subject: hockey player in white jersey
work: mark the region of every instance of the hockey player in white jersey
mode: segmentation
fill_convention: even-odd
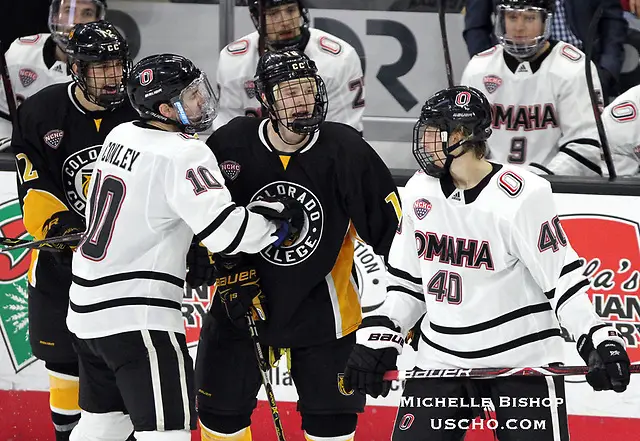
[[[640,98],[640,85],[631,88],[619,96],[607,106],[602,114],[602,120],[604,125],[616,172],[621,176],[638,176],[640,166],[640,122],[639,118]],[[603,163],[603,171],[606,171],[606,167]]]
[[[67,57],[65,50],[68,40],[68,35],[75,24],[92,22],[104,19],[106,11],[106,0],[52,0],[50,7],[48,23],[51,34],[38,34],[19,38],[12,43],[5,55],[11,83],[18,105],[27,98],[42,89],[52,84],[68,82],[72,80],[67,67]],[[11,120],[4,89],[0,86],[0,150],[9,146],[12,132]]]
[[[326,32],[309,27],[308,13],[302,0],[249,0],[249,8],[252,19],[257,30],[227,45],[221,52],[218,60],[217,81],[220,92],[220,112],[214,123],[215,130],[237,116],[263,116],[261,106],[256,97],[254,78],[259,57],[267,50],[294,48],[304,51],[306,55],[314,61],[327,89],[329,105],[326,120],[347,124],[359,131],[363,132],[362,119],[365,105],[364,80],[360,59],[354,48],[348,43]]]
[[[194,402],[193,362],[187,350],[181,306],[186,269],[185,260],[194,232],[210,251],[231,254],[239,252],[255,253],[270,245],[279,246],[289,235],[291,217],[302,217],[302,207],[292,199],[275,202],[258,201],[246,208],[234,205],[213,152],[193,133],[209,129],[215,116],[217,99],[205,75],[188,60],[178,55],[164,54],[144,58],[134,68],[127,84],[127,92],[134,108],[140,113],[143,120],[119,125],[106,138],[92,174],[87,209],[87,235],[79,244],[73,260],[73,278],[67,322],[69,328],[78,338],[77,348],[80,362],[80,403],[82,418],[71,434],[71,441],[102,441],[125,440],[134,429],[136,440],[189,441],[196,422]]]
[[[581,272],[581,261],[569,243],[555,210],[550,185],[546,180],[521,168],[489,162],[483,157],[490,132],[491,107],[485,97],[476,89],[459,86],[438,92],[426,102],[414,130],[413,153],[421,168],[408,182],[402,197],[403,217],[389,254],[387,297],[375,316],[365,318],[357,333],[357,342],[344,373],[347,385],[375,396],[388,394],[390,383],[382,380],[385,371],[395,369],[397,356],[403,349],[403,336],[425,312],[416,361],[416,369],[544,366],[563,361],[560,323],[578,340],[578,351],[590,368],[587,380],[595,390],[612,389],[621,393],[629,383],[629,360],[622,337],[614,328],[602,323],[585,293],[589,283]],[[564,441],[569,439],[562,377],[515,377],[492,380],[446,379],[408,380],[395,423],[393,441],[456,441],[461,439],[476,409],[485,399],[493,398],[498,422],[497,436],[500,441]],[[546,398],[549,406],[512,407],[500,404],[499,397],[524,398],[534,403]],[[544,420],[542,430],[522,430],[505,422],[509,420]],[[455,403],[420,407],[411,398],[430,397],[432,404],[453,398]],[[445,421],[457,420],[454,430],[441,430]]]
[[[529,165],[535,173],[582,176],[602,175],[600,165],[600,144],[587,85],[585,71],[585,55],[576,47],[561,41],[548,41],[556,0],[500,0],[497,4],[495,33],[500,43],[470,59],[460,83],[483,91],[493,106],[492,137],[488,141],[491,159],[506,164]],[[594,87],[597,95],[601,97],[601,87],[596,68],[592,66]]]

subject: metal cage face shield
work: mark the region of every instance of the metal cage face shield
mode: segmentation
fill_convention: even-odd
[[[533,7],[523,8],[514,8],[503,5],[497,6],[497,17],[495,25],[495,34],[507,53],[519,59],[527,59],[535,56],[548,40],[551,32],[552,13],[542,8]]]
[[[91,62],[77,62],[83,71],[82,78],[76,81],[82,89],[88,101],[98,105],[107,109],[116,107],[123,103],[126,98],[126,90],[125,86],[129,71],[131,66],[129,60],[115,59],[110,60]]]
[[[179,96],[172,99],[171,103],[176,111],[178,123],[183,126],[186,132],[192,133],[204,131],[210,128],[217,115],[218,103],[218,98],[205,74],[201,72],[200,76],[183,89]]]
[[[264,21],[265,29],[264,36],[269,45],[276,47],[280,49],[291,46],[295,46],[301,37],[303,18],[297,2],[266,8],[264,12]]]
[[[447,153],[449,148],[449,134],[445,126],[436,124],[431,121],[426,121],[420,120],[414,125],[413,138],[413,144],[412,148],[415,159],[426,174],[435,177],[440,177],[447,173],[453,159],[453,157]]]
[[[48,26],[54,40],[61,48],[65,49],[69,40],[69,34],[76,24],[87,23],[104,20],[106,13],[106,8],[103,2],[99,0],[54,0],[51,4],[49,11]]]
[[[326,117],[328,100],[325,84],[318,75],[300,78],[296,78],[279,83],[273,87],[267,101],[266,105],[272,118],[292,132],[303,135],[315,132]]]

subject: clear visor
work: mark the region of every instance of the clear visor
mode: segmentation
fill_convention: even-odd
[[[527,58],[536,54],[542,47],[549,38],[551,29],[552,14],[542,8],[533,7],[523,8],[511,8],[500,4],[497,9],[497,17],[495,27],[495,35],[508,53],[518,58]]]
[[[49,12],[48,25],[55,41],[64,48],[68,44],[69,34],[75,25],[83,23],[87,23],[104,20],[106,13],[106,9],[104,3],[99,0],[54,0],[51,4]]]
[[[218,103],[218,98],[205,74],[201,72],[201,75],[197,78],[185,88],[184,88],[179,97],[174,98],[171,102],[177,113],[179,122],[188,129],[198,132],[208,129],[217,115]]]

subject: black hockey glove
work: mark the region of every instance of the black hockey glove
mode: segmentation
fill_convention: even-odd
[[[240,256],[223,256],[215,254],[215,277],[216,291],[219,296],[228,316],[235,325],[240,328],[247,327],[246,316],[250,311],[255,321],[266,320],[266,303],[255,268],[243,262]]]
[[[69,210],[65,210],[53,214],[44,224],[42,229],[46,239],[85,232],[85,224],[84,219],[75,213]],[[72,261],[72,252],[81,240],[76,241],[56,243],[46,245],[54,251],[60,251],[53,254],[56,261],[61,265],[70,266]]]
[[[592,328],[588,334],[584,334],[578,339],[577,348],[579,353],[589,368],[586,380],[595,391],[606,390],[613,390],[617,392],[625,391],[630,381],[630,360],[626,351],[626,343],[614,327],[603,325],[599,325]]]
[[[198,238],[195,236],[186,257],[187,268],[186,281],[189,286],[194,287],[199,287],[205,285],[210,286],[215,283],[215,272],[213,254],[208,250],[204,244],[200,243]]]
[[[363,394],[367,394],[375,398],[379,396],[388,396],[392,382],[383,380],[384,373],[390,370],[395,370],[397,357],[402,350],[404,339],[399,330],[387,316],[371,316],[363,319],[362,323],[356,333],[356,343],[347,362],[344,378],[344,383],[347,390],[357,390]]]
[[[247,209],[268,219],[279,223],[279,229],[273,234],[277,237],[272,246],[278,247],[282,245],[289,245],[295,242],[299,236],[304,224],[305,215],[303,206],[300,202],[290,197],[283,196],[281,197],[268,197],[251,203],[247,205]]]

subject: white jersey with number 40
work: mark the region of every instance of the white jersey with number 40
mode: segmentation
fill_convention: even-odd
[[[262,217],[234,204],[216,160],[208,146],[196,137],[180,133],[162,131],[139,122],[123,123],[113,129],[106,138],[91,177],[86,214],[88,233],[75,252],[72,266],[73,274],[67,323],[70,330],[80,338],[94,338],[143,329],[185,333],[181,309],[186,268],[186,255],[195,233],[211,252],[241,252],[256,253],[274,242],[275,225]]]
[[[492,160],[519,165],[537,164],[543,171],[561,175],[586,176],[599,174],[601,157],[599,138],[588,90],[585,72],[585,55],[577,48],[567,43],[552,41],[550,49],[533,61],[520,62],[505,52],[502,46],[498,45],[473,57],[466,67],[460,84],[473,87],[484,93],[493,106],[492,134],[488,141]],[[601,100],[601,88],[596,67],[592,64],[593,86]]]
[[[387,316],[399,326],[404,336],[424,313],[416,365],[424,368],[526,367],[564,361],[560,323],[576,338],[600,322],[586,293],[589,283],[582,273],[582,263],[566,237],[555,209],[550,185],[545,179],[518,167],[493,164],[493,171],[473,189],[463,191],[454,187],[450,178],[441,181],[418,171],[409,181],[402,193],[403,218],[391,248],[388,261],[387,299],[375,314]]]

